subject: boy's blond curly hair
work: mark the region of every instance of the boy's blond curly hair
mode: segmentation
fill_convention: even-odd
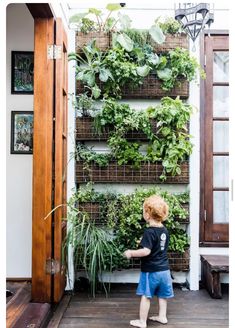
[[[162,222],[166,220],[169,212],[169,207],[167,204],[160,196],[156,195],[153,195],[145,199],[143,206],[144,210],[149,214],[152,219]]]

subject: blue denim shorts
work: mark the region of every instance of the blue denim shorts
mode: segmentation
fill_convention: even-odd
[[[172,285],[172,281],[171,277],[170,270],[165,270],[167,271],[153,272],[141,272],[139,282],[136,293],[138,295],[144,295],[148,298],[152,298],[155,295],[160,298],[169,298],[174,297],[173,289]]]

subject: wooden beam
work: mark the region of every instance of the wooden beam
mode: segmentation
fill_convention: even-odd
[[[37,18],[35,21],[35,47],[34,70],[34,134],[33,157],[33,208],[32,231],[32,298],[34,302],[51,302],[51,288],[52,286],[51,275],[46,273],[46,260],[51,258],[51,230],[52,220],[51,215],[44,219],[52,209],[52,163],[53,141],[53,65],[53,60],[47,58],[47,46],[54,43],[54,18],[47,19]]]
[[[30,12],[34,19],[35,18],[53,18],[54,16],[53,12],[51,8],[50,4],[46,3],[36,3],[34,4],[26,3],[26,5],[28,8]]]

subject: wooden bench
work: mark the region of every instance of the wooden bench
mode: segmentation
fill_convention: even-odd
[[[202,281],[212,298],[222,298],[221,288],[220,277],[220,273],[229,273],[229,258],[228,256],[220,255],[201,255],[201,275]]]

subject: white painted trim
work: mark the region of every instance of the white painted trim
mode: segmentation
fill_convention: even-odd
[[[74,152],[74,148],[75,142],[74,138],[75,124],[75,113],[74,109],[72,105],[72,99],[71,95],[75,93],[75,77],[74,79],[75,73],[74,64],[72,61],[68,63],[68,135],[67,154],[68,158],[67,177],[67,194],[68,200],[74,192],[72,191],[75,186],[75,173],[74,166],[75,168],[74,158],[71,158],[71,153]],[[74,281],[75,280],[74,275],[73,256],[73,252],[72,248],[69,248],[68,253],[68,270],[67,283],[66,290],[69,290],[73,289]],[[75,51],[75,35],[74,31],[68,30],[68,53]],[[68,228],[69,230],[69,225]]]

